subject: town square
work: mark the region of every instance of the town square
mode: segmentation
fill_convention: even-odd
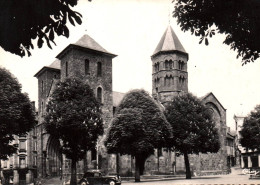
[[[60,184],[107,184],[112,185],[141,183],[146,184],[258,184],[260,179],[260,99],[259,52],[258,31],[259,23],[257,9],[260,3],[253,0],[248,2],[239,2],[180,0],[173,1],[133,0],[120,1],[116,0],[73,0],[56,1],[27,2],[22,4],[24,14],[17,16],[21,10],[17,4],[3,2],[3,6],[9,7],[1,12],[0,22],[5,25],[0,37],[0,183],[5,185]]]

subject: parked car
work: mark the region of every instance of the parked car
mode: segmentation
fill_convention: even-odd
[[[82,185],[121,185],[121,180],[120,176],[103,176],[101,172],[98,170],[90,170],[92,171],[87,171],[84,175],[82,179],[80,179],[79,184]]]

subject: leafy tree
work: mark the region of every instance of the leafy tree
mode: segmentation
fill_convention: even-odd
[[[78,0],[40,0],[36,1],[32,0],[22,0],[18,1],[12,0],[7,1],[3,0],[0,3],[0,23],[1,27],[0,34],[0,46],[5,50],[22,57],[26,55],[26,51],[29,57],[31,55],[30,50],[34,48],[32,41],[32,39],[37,39],[38,37],[37,44],[40,49],[45,41],[49,48],[52,48],[51,43],[55,44],[54,37],[55,39],[55,32],[58,36],[62,35],[69,38],[69,30],[67,26],[68,21],[75,26],[75,22],[81,25],[81,15],[77,12],[72,10],[71,8],[77,5]]]
[[[21,92],[21,86],[16,78],[7,70],[3,68],[0,68],[0,159],[5,159],[13,153],[16,152],[16,146],[10,145],[14,138],[14,134],[19,136],[24,135],[32,129],[36,123],[34,109],[31,104],[27,94]]]
[[[0,68],[0,173],[1,171],[1,159],[8,159],[6,158],[17,151],[16,146],[10,144],[15,139],[14,135],[20,136],[25,135],[33,128],[36,123],[34,109],[31,105],[30,101],[27,94],[21,92],[21,86],[16,78],[7,70],[3,68]],[[1,179],[0,175],[0,180],[5,184],[7,179]]]
[[[96,99],[92,89],[91,89],[89,85],[84,83],[80,80],[75,78],[68,78],[63,81],[58,83],[47,105],[47,113],[45,117],[44,116],[45,121],[44,121],[46,130],[51,136],[55,137],[61,141],[62,151],[72,162],[71,167],[71,179],[70,184],[72,185],[77,184],[76,179],[76,162],[84,158],[85,152],[92,149],[96,146],[96,142],[99,136],[103,134],[103,127],[101,115],[102,115],[100,105]]]
[[[112,121],[112,124],[108,132],[105,144],[107,147],[108,153],[118,153],[122,155],[128,154],[135,157],[136,170],[135,171],[135,181],[138,182],[140,181],[140,174],[143,173],[145,161],[150,155],[154,154],[154,149],[157,148],[167,147],[171,136],[171,127],[160,109],[159,105],[154,101],[146,91],[142,90],[133,90],[126,94],[122,101],[117,109],[117,113]]]
[[[198,98],[189,93],[175,97],[166,107],[165,114],[168,121],[174,129],[172,131],[173,137],[172,141],[174,148],[178,155],[183,153],[186,170],[186,178],[189,179],[191,178],[190,168],[188,154],[195,154],[211,152],[214,153],[218,152],[220,145],[217,128],[216,128],[214,123],[211,119],[210,113],[207,110],[207,109]]]
[[[237,57],[242,57],[242,65],[243,65],[251,61],[252,62],[259,58],[260,54],[260,43],[259,41],[260,37],[259,33],[260,29],[260,14],[259,10],[260,6],[260,1],[256,0],[205,0],[175,0],[175,9],[173,12],[173,16],[177,18],[177,21],[183,31],[189,31],[193,34],[200,37],[200,43],[204,41],[207,46],[208,44],[208,38],[212,37],[216,32],[227,35],[223,43],[229,45],[231,49],[236,50],[237,54]]]
[[[256,150],[260,150],[260,105],[255,106],[255,110],[251,112],[249,116],[247,116],[244,120],[243,127],[241,131],[241,135],[242,137],[240,140],[241,145],[247,149]]]

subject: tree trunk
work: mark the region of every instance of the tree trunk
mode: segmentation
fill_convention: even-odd
[[[186,172],[186,179],[191,179],[191,174],[189,161],[188,154],[187,152],[184,153],[184,157]]]
[[[140,182],[140,158],[136,156],[135,157],[135,182]]]
[[[160,163],[158,162],[160,162],[159,149],[158,147],[157,152],[157,160],[158,164],[157,162],[158,173],[159,175],[160,169]]]
[[[140,171],[140,175],[143,175],[144,174],[145,162],[146,159],[142,157],[140,160],[140,168],[139,166]]]
[[[1,163],[1,159],[0,162],[0,181],[1,183],[0,184],[4,184],[3,177],[2,176]]]
[[[84,165],[84,171],[85,173],[88,169],[87,158],[87,151],[86,153],[83,161]]]
[[[117,176],[119,176],[120,170],[119,158],[120,160],[119,155],[117,152],[116,157],[116,168]]]
[[[71,176],[70,185],[77,185],[77,179],[76,166],[76,162],[78,162],[74,159],[72,159],[71,168]]]

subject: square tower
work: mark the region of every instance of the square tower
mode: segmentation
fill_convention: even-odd
[[[68,45],[63,51],[58,54],[56,58],[57,58],[61,61],[60,65],[61,73],[61,81],[68,77],[77,77],[87,82],[93,90],[97,98],[97,100],[101,102],[102,106],[103,117],[104,123],[104,128],[106,129],[113,116],[113,111],[112,88],[112,59],[117,56],[108,52],[93,39],[87,35],[83,35],[76,43]]]

